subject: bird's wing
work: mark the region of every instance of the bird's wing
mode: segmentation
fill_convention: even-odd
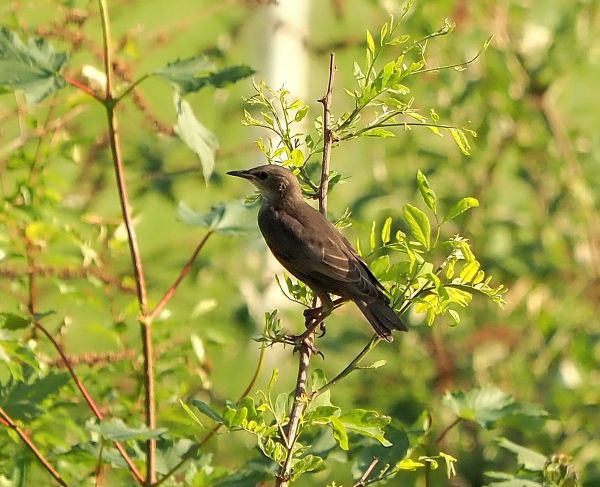
[[[379,289],[381,285],[365,264],[333,225],[307,204],[302,210],[293,214],[281,212],[276,215],[267,213],[262,216],[261,229],[272,252],[291,273],[302,280],[318,285],[328,292],[348,297],[365,299],[378,297],[381,293]]]

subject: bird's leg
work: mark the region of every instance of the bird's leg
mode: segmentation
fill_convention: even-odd
[[[310,337],[318,326],[322,324],[325,318],[333,311],[335,304],[331,299],[327,293],[323,293],[317,296],[322,306],[305,310],[304,315],[306,319],[305,323],[307,330],[297,337],[298,342],[302,343]]]

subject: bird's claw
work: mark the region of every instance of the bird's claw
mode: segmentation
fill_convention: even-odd
[[[300,335],[286,335],[284,338],[284,342],[294,346],[293,352],[300,350],[303,346],[307,347],[313,354],[321,356],[324,360],[324,354],[318,350],[314,344],[312,334],[308,335],[305,333]]]

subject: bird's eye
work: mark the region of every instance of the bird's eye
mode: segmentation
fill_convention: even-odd
[[[261,180],[263,180],[263,181],[267,179],[268,175],[265,171],[260,171],[256,173],[256,177]]]

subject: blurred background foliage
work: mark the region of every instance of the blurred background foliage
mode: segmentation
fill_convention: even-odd
[[[456,23],[455,32],[428,45],[431,65],[457,64],[473,57],[492,33],[492,45],[465,71],[430,72],[410,87],[423,110],[435,107],[441,117],[477,131],[467,158],[447,136],[438,139],[426,130],[398,131],[396,139],[355,139],[333,150],[332,168],[345,177],[328,198],[332,220],[351,210],[352,227],[343,230],[350,241],[367,240],[372,221],[400,220],[402,204],[419,202],[414,176],[418,168],[426,174],[442,205],[474,195],[481,205],[451,225],[469,240],[486,270],[509,288],[504,310],[477,298],[456,328],[442,322],[429,329],[421,315],[410,315],[411,332],[372,352],[369,360],[387,360],[387,366],[353,375],[335,388],[335,405],[375,409],[411,426],[426,411],[434,411],[432,429],[439,434],[455,417],[440,405],[445,391],[493,385],[523,402],[539,404],[549,413],[546,419],[507,422],[488,432],[463,423],[448,433],[441,448],[459,459],[456,477],[449,481],[436,470],[434,485],[484,485],[486,470],[515,471],[515,458],[490,440],[501,435],[546,455],[569,454],[585,486],[600,484],[600,327],[600,219],[597,211],[600,181],[597,85],[600,69],[600,3],[594,0],[466,1],[416,2],[401,29],[417,38],[442,27],[446,16]],[[80,91],[68,89],[31,108],[19,94],[0,96],[0,187],[6,202],[0,215],[0,312],[26,312],[30,279],[35,279],[37,313],[55,311],[44,320],[76,363],[78,372],[108,414],[141,425],[143,405],[139,379],[141,368],[134,288],[101,109]],[[308,27],[304,29],[274,21],[273,11],[285,6],[249,0],[176,0],[172,1],[114,0],[110,2],[118,79],[128,82],[173,60],[207,53],[221,65],[248,64],[256,70],[255,79],[275,83],[271,43],[278,32],[298,39],[306,54],[305,78],[289,80],[309,105],[312,118],[322,112],[316,100],[326,92],[328,52],[336,51],[337,70],[332,112],[339,114],[353,106],[342,88],[352,88],[352,62],[364,58],[364,29],[374,32],[402,6],[392,0],[310,1]],[[155,325],[158,420],[177,438],[189,435],[189,420],[178,400],[193,397],[216,403],[239,396],[254,371],[264,313],[278,307],[284,318],[284,328],[298,332],[302,326],[300,308],[284,299],[273,278],[281,269],[268,254],[255,226],[255,209],[239,212],[250,231],[241,236],[211,236],[188,278]],[[205,231],[177,219],[179,201],[204,214],[215,204],[248,196],[248,187],[223,175],[227,170],[251,167],[263,162],[253,140],[262,133],[241,126],[245,98],[253,94],[250,79],[223,89],[207,89],[187,97],[198,117],[220,140],[214,175],[206,185],[196,156],[173,136],[174,113],[171,89],[152,77],[120,109],[127,178],[152,301],[160,299]],[[92,84],[101,65],[100,20],[93,1],[12,0],[0,4],[2,24],[25,37],[40,36],[71,56],[67,73]],[[59,451],[88,435],[81,427],[89,417],[70,384],[60,383],[60,401],[38,398],[39,409],[22,415],[41,449]],[[355,310],[346,306],[328,320],[327,334],[318,344],[326,359],[317,364],[330,377],[344,367],[370,336],[368,326]],[[252,455],[253,439],[242,433],[215,437],[207,446],[215,465],[232,468]],[[292,390],[296,363],[290,349],[269,348],[259,385],[264,388],[274,366],[281,370],[278,391]],[[53,373],[62,374],[51,347],[27,328],[22,354],[36,353]],[[0,471],[6,483],[14,474],[14,458],[26,454],[5,434],[0,439]],[[327,473],[305,478],[297,485],[323,485],[331,480],[351,484],[349,468],[340,457]],[[82,452],[82,461],[68,473],[74,479],[96,463]],[[280,73],[297,73],[292,55],[277,60]],[[404,478],[407,485],[420,482],[418,473]]]

